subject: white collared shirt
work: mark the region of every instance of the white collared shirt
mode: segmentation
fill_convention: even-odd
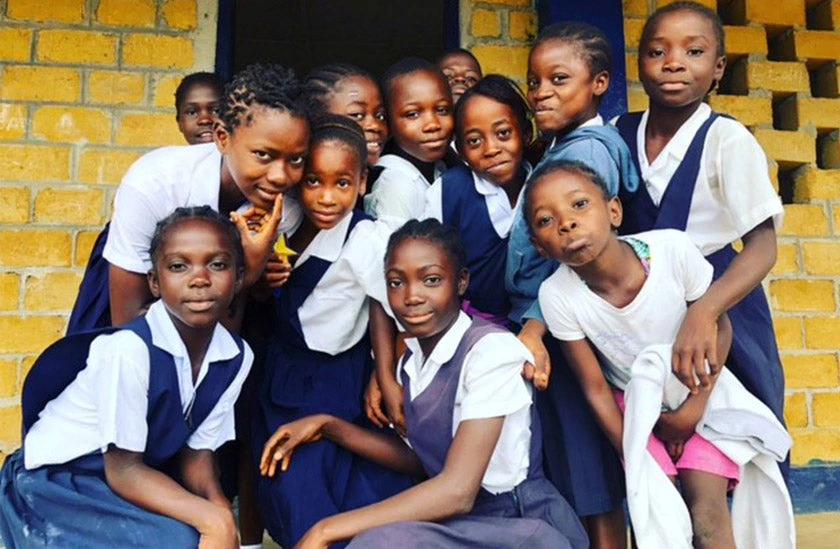
[[[207,205],[218,211],[221,176],[220,172],[222,157],[214,143],[186,146],[171,146],[154,150],[139,158],[128,170],[122,180],[115,197],[110,229],[103,255],[108,262],[129,272],[145,274],[152,268],[149,249],[157,222],[171,214],[176,208]],[[285,232],[296,228],[302,220],[302,212],[297,200],[285,195],[280,232]],[[251,206],[247,203],[238,209],[243,211]]]
[[[145,450],[148,432],[147,415],[150,368],[150,352],[142,339],[130,330],[121,330],[112,334],[99,336],[91,344],[85,368],[61,394],[47,405],[25,437],[25,467],[30,469],[49,464],[61,464],[98,450],[105,452],[110,444],[124,450],[141,453]],[[217,324],[194,384],[192,380],[192,366],[187,350],[162,302],[157,300],[149,309],[146,316],[154,345],[172,355],[175,363],[183,412],[187,410],[197,388],[206,376],[210,362],[233,359],[240,351],[230,333],[221,325]],[[235,436],[233,407],[253,362],[253,353],[245,342],[243,360],[238,373],[209,414],[188,439],[189,448],[214,450]]]
[[[511,490],[525,479],[528,471],[531,430],[530,407],[533,402],[530,389],[520,374],[525,362],[533,362],[532,356],[525,346],[511,333],[492,333],[480,339],[464,358],[453,410],[453,437],[461,421],[505,416],[503,427],[481,485],[487,490],[495,494]],[[469,316],[461,311],[455,323],[440,340],[428,358],[424,357],[416,337],[404,340],[412,355],[401,367],[410,378],[410,398],[413,400],[428,387],[442,366],[452,358],[462,338],[472,322]],[[400,370],[396,378],[401,382]]]
[[[345,243],[345,239],[352,216],[348,214],[332,229],[319,231],[295,264],[296,269],[311,257],[316,257],[332,263],[298,310],[298,315],[306,343],[310,349],[334,355],[347,350],[360,341],[368,329],[369,311],[368,297],[372,297],[384,305],[388,312],[384,267],[384,256],[391,229],[387,224],[378,221],[364,220],[358,222]]]
[[[708,255],[737,240],[768,218],[772,218],[776,229],[780,228],[784,213],[783,206],[770,181],[766,157],[757,141],[743,125],[731,118],[719,117],[712,125],[706,137],[697,181],[692,200],[686,231],[704,255]],[[638,157],[642,178],[655,205],[659,204],[671,178],[681,163],[695,134],[712,113],[711,108],[704,102],[679,129],[651,164],[648,160],[644,144],[649,111],[644,112],[637,131]]]
[[[419,170],[408,160],[393,154],[389,154],[381,157],[376,165],[385,168],[374,183],[370,193],[364,199],[365,212],[373,217],[386,223],[393,231],[400,227],[408,220],[421,218],[425,202],[425,193],[431,185]],[[444,167],[442,163],[436,163],[434,176],[436,180],[442,174]]]
[[[500,238],[508,237],[513,223],[515,211],[521,201],[524,191],[524,185],[520,192],[515,206],[511,207],[509,198],[504,189],[482,178],[471,170],[476,191],[484,196],[486,207],[493,227]],[[425,208],[423,218],[433,218],[443,222],[442,187],[442,177],[437,179],[425,193]],[[530,174],[530,166],[526,164],[526,168]]]

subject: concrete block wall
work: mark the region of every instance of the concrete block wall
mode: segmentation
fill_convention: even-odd
[[[38,352],[62,335],[93,241],[110,214],[110,206],[117,183],[131,162],[152,147],[184,143],[174,119],[174,89],[185,73],[214,69],[217,0],[0,0],[0,452],[9,452],[19,445],[21,383]]]
[[[486,0],[480,1],[462,0],[460,4],[461,38],[461,45],[473,52],[481,64],[484,74],[496,73],[511,77],[524,87],[527,70],[527,62],[530,44],[537,35],[537,17],[535,7],[535,0]]]

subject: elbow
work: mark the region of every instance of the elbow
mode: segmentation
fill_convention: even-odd
[[[452,516],[459,516],[469,514],[473,508],[477,494],[477,489],[473,487],[451,483],[451,487],[446,498],[448,514]]]

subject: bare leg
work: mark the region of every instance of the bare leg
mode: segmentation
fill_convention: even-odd
[[[591,549],[625,549],[627,546],[627,536],[624,512],[622,507],[620,506],[615,509],[606,513],[584,517],[583,522],[589,536]]]
[[[693,529],[693,544],[695,548],[735,549],[735,545],[731,519],[726,500],[726,492],[728,485],[728,479],[710,473],[693,470],[680,470],[679,474],[684,496],[690,512]]]
[[[240,447],[238,467],[239,524],[241,541],[241,545],[261,544],[263,540],[263,524],[260,517],[255,494],[254,472],[251,459],[250,451],[248,444],[242,443]]]

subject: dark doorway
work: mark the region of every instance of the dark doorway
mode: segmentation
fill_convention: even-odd
[[[433,60],[448,47],[456,47],[458,42],[458,0],[429,0],[405,2],[388,0],[220,0],[217,57],[217,70],[225,77],[253,62],[275,62],[293,68],[300,77],[316,66],[335,61],[354,63],[378,75],[399,58],[417,56]]]

